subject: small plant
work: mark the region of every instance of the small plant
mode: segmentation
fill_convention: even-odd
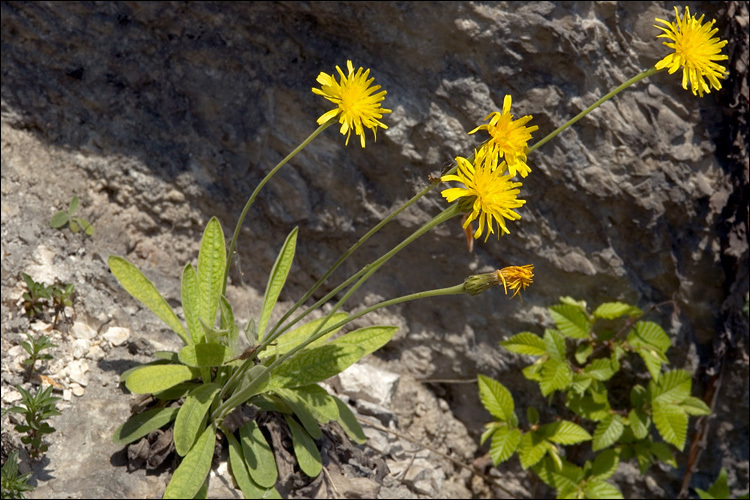
[[[51,355],[46,353],[42,353],[43,350],[58,346],[50,341],[49,337],[43,335],[36,339],[28,331],[26,334],[29,342],[21,342],[22,346],[30,356],[28,359],[24,360],[23,364],[27,366],[27,375],[29,378],[34,371],[36,362],[52,359]]]
[[[2,468],[1,474],[2,490],[2,498],[21,499],[26,499],[24,492],[32,491],[36,488],[26,483],[33,474],[30,473],[19,475],[18,470],[18,450],[13,450],[9,454],[5,463]]]
[[[46,285],[42,282],[36,282],[27,273],[22,273],[22,277],[27,286],[28,291],[23,293],[23,306],[27,314],[30,318],[37,317],[43,317],[46,305],[52,294],[52,287]]]
[[[53,321],[53,327],[56,327],[59,316],[64,313],[66,307],[72,307],[73,303],[71,297],[75,290],[73,283],[65,285],[53,285],[51,297],[52,303],[52,307],[55,313]]]
[[[491,439],[490,455],[495,466],[517,453],[523,468],[532,470],[562,498],[622,498],[620,491],[607,481],[614,473],[620,460],[636,459],[642,474],[656,461],[677,466],[668,444],[682,450],[686,440],[689,415],[710,415],[710,409],[701,399],[691,396],[692,375],[684,370],[662,370],[671,341],[660,326],[652,322],[638,320],[644,313],[638,308],[621,302],[603,303],[590,315],[584,302],[561,297],[561,304],[548,308],[557,328],[545,330],[543,338],[531,332],[523,332],[499,343],[510,352],[537,357],[536,361],[523,370],[524,377],[538,383],[543,396],[551,398],[559,391],[563,397],[561,401],[573,417],[567,420],[562,412],[554,422],[541,425],[538,411],[533,407],[527,407],[527,428],[523,431],[515,414],[512,394],[498,381],[479,375],[479,390],[482,403],[496,420],[486,426],[481,442]],[[642,359],[650,379],[647,387],[634,383],[625,397],[607,384],[621,370],[621,359],[635,354]],[[591,441],[591,459],[577,466],[565,457],[581,454],[562,453],[561,447],[575,445]],[[652,424],[664,441],[656,441],[652,435]]]
[[[86,220],[82,218],[74,216],[79,204],[79,200],[77,196],[74,196],[70,203],[67,211],[58,211],[52,218],[50,222],[50,228],[61,228],[68,224],[70,228],[74,233],[78,233],[81,228],[87,236],[92,236],[94,232],[94,227]]]
[[[15,426],[15,431],[27,434],[21,438],[22,443],[30,446],[29,453],[32,458],[37,458],[49,448],[43,442],[43,436],[55,432],[54,428],[44,421],[61,413],[55,408],[56,402],[61,398],[50,396],[54,387],[50,386],[44,389],[40,388],[33,394],[19,386],[15,386],[22,396],[22,406],[14,406],[7,410],[9,412],[23,414],[26,420],[26,424],[19,424]]]

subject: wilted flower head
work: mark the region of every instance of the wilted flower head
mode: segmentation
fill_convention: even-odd
[[[677,20],[674,24],[656,17],[656,21],[663,23],[668,27],[653,25],[663,31],[657,38],[666,38],[672,41],[663,43],[674,51],[655,64],[656,69],[669,68],[669,73],[673,75],[681,66],[683,70],[682,87],[687,90],[687,83],[690,82],[692,92],[701,96],[705,93],[709,93],[711,87],[717,90],[721,89],[720,79],[726,78],[727,69],[714,61],[727,60],[728,56],[720,53],[727,41],[712,37],[718,32],[718,28],[713,28],[714,20],[706,24],[702,24],[704,14],[698,19],[690,16],[687,6],[684,17],[680,18],[678,10],[675,6]]]
[[[501,167],[506,167],[512,178],[518,173],[525,178],[531,170],[526,163],[528,149],[527,144],[532,137],[531,132],[536,131],[539,126],[526,127],[525,124],[532,119],[532,115],[526,115],[515,121],[510,113],[511,101],[511,95],[505,95],[502,112],[492,112],[484,119],[490,122],[474,129],[468,134],[472,134],[480,130],[486,130],[490,135],[490,139],[481,149],[487,165],[493,170],[497,168],[499,163]],[[504,158],[505,165],[499,162]]]
[[[485,242],[490,233],[494,233],[494,222],[498,224],[502,233],[509,234],[504,219],[517,220],[521,218],[513,209],[522,206],[527,201],[517,199],[521,183],[512,181],[510,176],[503,175],[504,165],[493,170],[487,163],[479,150],[475,154],[474,164],[462,157],[456,157],[458,167],[455,174],[442,176],[441,181],[457,181],[463,183],[465,187],[461,188],[457,187],[443,190],[442,195],[448,202],[452,202],[462,197],[467,197],[467,210],[470,214],[464,223],[463,228],[468,227],[474,219],[479,219],[479,225],[473,237],[477,240],[487,227]]]
[[[511,266],[489,273],[483,273],[470,276],[464,281],[464,291],[472,295],[476,295],[502,283],[504,287],[506,296],[509,288],[515,292],[511,298],[515,297],[533,281],[533,265],[527,265],[523,266]]]
[[[382,87],[377,85],[370,87],[375,78],[368,79],[369,69],[363,72],[361,66],[355,73],[352,61],[347,61],[348,74],[345,76],[339,66],[335,66],[340,76],[340,82],[336,81],[335,76],[321,72],[317,78],[317,82],[321,84],[321,88],[312,88],[313,93],[321,95],[338,106],[324,114],[316,121],[320,125],[338,116],[341,124],[340,133],[346,136],[346,145],[353,130],[361,139],[361,147],[365,147],[364,127],[371,129],[376,140],[377,127],[389,128],[378,120],[385,114],[393,111],[381,107],[381,103],[384,99],[387,92],[383,91],[374,93]]]

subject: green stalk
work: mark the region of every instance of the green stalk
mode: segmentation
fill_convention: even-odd
[[[224,273],[222,294],[226,294],[226,288],[231,260],[241,228],[247,213],[261,189],[281,167],[289,161],[315,138],[336,121],[332,119],[321,125],[298,146],[273,168],[261,181],[255,189],[246,203],[238,221],[232,237],[227,256],[225,272]]]
[[[588,107],[563,125],[529,148],[527,154],[532,152],[537,149],[560,133],[567,128],[574,124],[586,115],[611,98],[629,86],[634,84],[643,79],[653,75],[659,71],[655,68],[650,68],[620,85]]]

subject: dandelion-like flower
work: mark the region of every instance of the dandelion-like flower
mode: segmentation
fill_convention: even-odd
[[[704,93],[710,93],[711,86],[717,90],[721,89],[720,78],[725,80],[727,71],[725,67],[718,64],[714,61],[726,60],[729,56],[719,53],[728,41],[713,37],[718,32],[718,28],[712,28],[715,20],[702,25],[704,14],[698,19],[690,16],[687,6],[684,17],[680,18],[678,10],[675,6],[677,20],[674,24],[656,17],[656,21],[663,23],[668,27],[653,25],[663,31],[657,38],[666,38],[673,41],[662,43],[675,51],[658,62],[655,67],[660,70],[669,67],[669,73],[673,74],[681,67],[683,67],[682,87],[687,90],[687,83],[690,82],[693,94],[702,97]]]
[[[507,294],[509,288],[514,291],[512,298],[520,294],[520,291],[523,290],[533,282],[533,265],[526,265],[522,266],[510,266],[497,271],[497,276],[502,282],[505,288],[505,293]]]
[[[442,195],[449,203],[466,196],[468,203],[467,211],[471,213],[462,226],[467,228],[475,219],[479,218],[479,224],[473,238],[477,239],[483,234],[485,225],[488,230],[485,241],[493,231],[494,222],[498,223],[502,233],[509,234],[504,219],[517,220],[521,218],[513,209],[521,207],[526,201],[517,199],[521,183],[512,181],[510,175],[503,175],[505,165],[500,165],[494,170],[487,165],[485,159],[479,151],[475,151],[475,160],[473,164],[463,157],[456,157],[458,168],[455,174],[442,176],[441,181],[457,181],[463,183],[465,187],[450,188],[442,191]],[[469,199],[474,196],[473,202]]]
[[[337,82],[333,74],[329,75],[321,72],[316,79],[322,88],[312,88],[313,93],[321,95],[338,106],[324,114],[316,121],[320,125],[338,116],[341,124],[340,133],[346,136],[347,146],[352,131],[361,137],[361,147],[365,147],[364,127],[372,130],[376,140],[377,127],[389,128],[380,121],[384,113],[391,113],[392,110],[381,108],[381,102],[385,99],[386,91],[376,92],[382,87],[378,85],[370,87],[375,78],[368,79],[370,69],[364,70],[360,67],[355,73],[352,61],[347,61],[348,75],[345,76],[340,67],[336,66],[341,82]]]
[[[489,140],[482,148],[487,165],[493,170],[498,167],[498,163],[504,158],[506,166],[512,177],[519,173],[525,178],[532,169],[526,164],[527,142],[532,139],[531,132],[538,130],[538,126],[527,127],[524,125],[532,119],[532,115],[526,115],[515,121],[510,113],[511,101],[511,96],[507,94],[504,98],[502,112],[492,112],[484,119],[490,122],[474,129],[468,134],[472,134],[480,130],[486,130],[491,136]]]

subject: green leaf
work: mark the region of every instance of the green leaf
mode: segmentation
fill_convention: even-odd
[[[329,345],[334,345],[358,347],[364,350],[363,356],[374,352],[382,347],[389,342],[398,330],[398,327],[392,326],[372,326],[355,330],[340,337],[329,343]]]
[[[109,267],[115,277],[127,292],[146,306],[163,321],[188,345],[194,343],[174,312],[148,278],[136,267],[125,259],[117,256],[110,256],[108,261]]]
[[[227,331],[229,334],[222,339],[218,339],[227,349],[227,357],[233,358],[235,355],[239,338],[239,329],[235,321],[232,308],[226,297],[222,295],[219,302],[220,309],[221,327],[222,329]]]
[[[591,499],[620,499],[624,498],[619,489],[613,485],[604,481],[592,481],[586,484],[584,492],[584,498]]]
[[[635,408],[643,409],[648,402],[648,394],[646,388],[639,384],[632,387],[630,394],[630,399],[631,405]]]
[[[575,306],[567,305],[557,305],[549,308],[553,320],[556,324],[558,329],[567,337],[583,339],[588,338],[591,325],[587,316],[581,309]]]
[[[584,372],[596,380],[605,381],[610,379],[615,374],[615,370],[612,368],[612,364],[609,358],[600,358],[594,360],[584,368]]]
[[[181,349],[178,354],[180,362],[191,367],[212,367],[221,366],[231,355],[224,345],[213,343],[202,343],[185,346]]]
[[[653,406],[653,420],[656,427],[663,439],[676,447],[681,451],[683,450],[687,433],[688,416],[680,406],[659,401],[654,401]]]
[[[187,393],[201,386],[202,384],[194,382],[183,382],[167,389],[153,394],[158,399],[166,401],[175,401],[187,396]]]
[[[183,269],[181,284],[181,296],[183,311],[189,332],[192,338],[195,343],[201,343],[204,339],[204,331],[202,326],[199,321],[200,303],[200,293],[197,274],[192,264],[188,263]]]
[[[591,474],[590,478],[603,481],[611,477],[616,472],[619,462],[619,455],[617,451],[613,449],[608,449],[597,454],[592,466]]]
[[[607,400],[606,392],[602,395],[593,393],[590,391],[582,395],[571,391],[567,393],[566,404],[571,411],[582,417],[590,420],[599,421],[607,417],[610,413],[610,406]]]
[[[76,211],[79,205],[79,200],[77,196],[74,196],[69,205],[68,213],[72,216]]]
[[[506,426],[501,426],[496,430],[492,436],[491,444],[489,453],[495,466],[509,458],[516,450],[521,440],[521,433],[519,429],[510,429]]]
[[[321,318],[307,323],[284,334],[276,340],[276,345],[272,345],[268,347],[262,352],[261,357],[265,357],[277,354],[280,356],[307,340],[318,327],[326,318]],[[342,328],[340,327],[329,332],[307,346],[306,348],[316,347],[323,344],[330,337],[336,334]],[[335,313],[326,324],[326,328],[334,325],[344,320],[349,315],[346,313]]]
[[[229,458],[232,474],[244,497],[250,499],[254,498],[280,498],[277,491],[273,488],[265,488],[259,485],[251,478],[245,465],[245,458],[243,454],[241,446],[232,433],[225,433],[229,446]],[[276,495],[272,493],[267,497],[265,496],[271,489]]]
[[[147,435],[152,431],[162,427],[176,418],[179,408],[154,408],[133,416],[117,429],[113,436],[113,442],[118,445],[125,445],[133,442]]]
[[[291,267],[295,252],[298,229],[296,226],[290,233],[286,239],[271,271],[266,289],[262,308],[257,330],[259,340],[263,339],[271,314],[286,280]]]
[[[60,228],[67,224],[69,219],[69,214],[65,211],[58,211],[52,218],[50,222],[50,228]]]
[[[591,377],[582,373],[574,373],[571,386],[574,391],[579,394],[583,394],[591,385],[593,381]]]
[[[316,384],[306,386],[298,387],[293,390],[294,396],[299,402],[305,406],[320,424],[325,424],[331,421],[335,421],[339,419],[339,413],[337,404],[333,397],[324,389]]]
[[[564,361],[566,357],[565,338],[559,331],[548,329],[545,332],[543,340],[544,340],[546,351],[552,359],[559,361]]]
[[[76,223],[80,225],[84,232],[87,236],[91,236],[94,232],[94,228],[87,220],[77,217],[73,217],[75,218],[71,218],[71,221]]]
[[[680,404],[690,396],[692,385],[692,377],[690,373],[685,370],[672,370],[663,374],[658,382],[651,381],[649,384],[652,402],[658,402]]]
[[[546,358],[540,358],[539,360],[523,369],[522,372],[525,378],[532,381],[539,382],[542,380],[542,374],[541,372],[544,365],[542,361]]]
[[[185,456],[190,450],[198,436],[204,423],[204,419],[214,398],[221,387],[214,383],[209,383],[201,386],[194,390],[188,395],[180,409],[176,419],[173,434],[174,443],[176,452],[181,456]]]
[[[204,431],[176,469],[162,497],[166,499],[172,498],[177,499],[192,498],[200,489],[209,473],[214,452],[215,440],[215,428],[210,424]]]
[[[593,313],[596,318],[607,319],[615,319],[624,315],[635,316],[639,316],[643,313],[639,308],[622,302],[602,303]]]
[[[216,217],[211,217],[204,231],[199,252],[197,273],[199,297],[198,317],[209,326],[214,326],[219,302],[219,298],[222,293],[224,282],[223,282],[226,263],[226,252],[224,236],[220,223]]]
[[[511,393],[500,383],[479,373],[478,378],[479,393],[482,404],[496,419],[503,421],[507,421],[512,419],[514,412],[514,402]]]
[[[274,486],[278,477],[278,472],[273,451],[255,420],[251,420],[240,428],[240,435],[243,453],[249,473],[254,482],[263,487],[270,488]]]
[[[540,432],[545,436],[547,440],[560,444],[567,445],[575,444],[592,439],[592,437],[585,429],[570,421],[564,420],[545,425],[541,427]]]
[[[549,443],[538,433],[533,431],[523,435],[518,449],[519,451],[519,458],[523,469],[525,470],[532,466],[541,460],[547,452]]]
[[[528,332],[523,332],[513,336],[506,340],[500,342],[499,344],[514,353],[537,356],[542,356],[547,353],[545,343],[538,335]]]
[[[294,419],[285,414],[285,419],[291,431],[293,447],[300,469],[308,476],[314,478],[322,471],[322,462],[320,454],[314,441]]]
[[[690,396],[679,404],[688,415],[695,415],[699,416],[704,415],[710,415],[711,411],[707,404],[702,400],[698,398]]]
[[[293,389],[278,389],[275,392],[292,410],[298,418],[307,432],[313,439],[318,440],[322,438],[322,432],[317,421],[310,410],[304,402],[300,401]]]
[[[661,365],[669,363],[668,362],[667,358],[654,347],[646,344],[636,346],[636,350],[643,360],[653,380],[659,380],[661,373]]]
[[[640,321],[635,324],[633,329],[628,336],[628,341],[634,344],[631,340],[631,333],[640,341],[648,344],[654,347],[663,354],[671,347],[671,341],[668,336],[658,324],[648,321]]]
[[[624,429],[624,425],[620,416],[616,414],[612,414],[599,422],[594,433],[592,447],[593,451],[597,451],[608,447],[615,443],[619,439],[622,434]]]
[[[527,420],[530,425],[538,425],[540,416],[538,411],[535,407],[531,406],[529,406],[528,408],[527,406],[526,414]]]
[[[364,444],[367,439],[362,428],[350,408],[336,396],[332,396],[336,403],[339,415],[339,419],[337,421],[349,438],[358,444]]]
[[[590,343],[585,343],[580,345],[576,349],[575,354],[575,358],[577,362],[581,365],[585,363],[588,358],[593,352],[593,345]]]
[[[572,382],[572,372],[567,361],[560,361],[553,359],[548,359],[543,365],[541,372],[542,379],[539,383],[542,394],[546,396],[557,390],[562,390],[568,387]]]
[[[636,439],[643,439],[647,437],[650,425],[650,417],[643,411],[639,409],[632,409],[629,413],[628,418],[630,427]]]
[[[730,499],[730,490],[728,486],[727,471],[722,467],[717,479],[707,492],[696,487],[696,491],[701,499]]]
[[[662,442],[649,442],[649,450],[652,455],[659,461],[671,466],[671,467],[675,468],[677,467],[677,463],[670,448],[666,443]]]
[[[125,383],[127,388],[133,393],[138,394],[150,394],[162,391],[178,384],[198,377],[200,373],[198,369],[182,365],[171,365],[152,365],[140,367],[129,375]]]
[[[341,372],[359,360],[365,355],[365,350],[359,346],[351,345],[335,345],[329,343],[322,346],[307,350],[301,351],[274,370],[266,390],[270,390],[285,387],[289,388],[309,385],[323,381]]]

